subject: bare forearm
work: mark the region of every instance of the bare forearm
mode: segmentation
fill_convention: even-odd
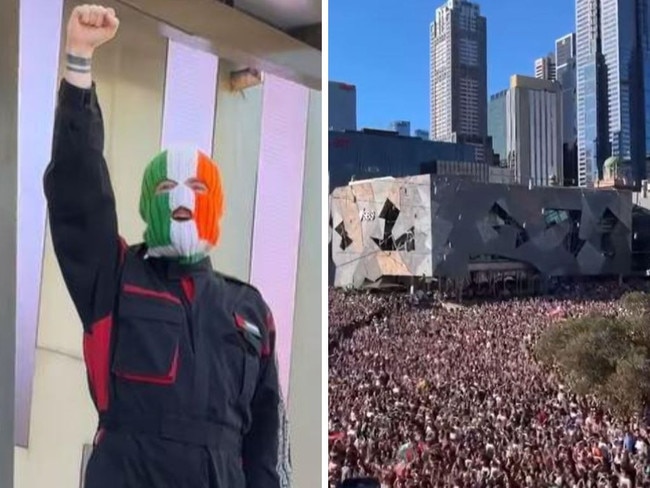
[[[67,82],[76,87],[84,89],[90,89],[92,85],[92,72],[91,68],[92,56],[92,51],[85,49],[76,48],[69,45],[66,49],[66,67],[64,77]]]
[[[78,88],[87,89],[92,87],[91,61],[96,48],[109,41],[114,37],[119,26],[119,21],[116,16],[114,9],[95,5],[84,5],[75,7],[69,19],[66,34],[66,67],[64,77],[68,83]]]

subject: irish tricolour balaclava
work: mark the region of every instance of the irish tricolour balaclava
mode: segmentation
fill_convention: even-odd
[[[147,226],[143,237],[148,248],[148,255],[154,257],[165,257],[177,259],[184,263],[194,263],[204,258],[217,243],[220,232],[220,220],[223,214],[224,198],[219,170],[215,162],[202,152],[192,148],[170,148],[157,155],[146,168],[143,179],[140,203],[140,213]]]

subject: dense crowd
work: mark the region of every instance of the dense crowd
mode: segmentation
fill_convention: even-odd
[[[617,300],[627,287],[615,284],[569,286],[549,297],[514,298],[469,304],[460,307],[414,306],[404,293],[369,293],[329,290],[329,486],[351,477],[376,477],[384,487],[650,487],[649,432],[639,420],[621,420],[606,410],[593,398],[576,396],[563,385],[557,375],[534,360],[533,347],[541,332],[553,321],[593,313],[612,315],[623,313]]]

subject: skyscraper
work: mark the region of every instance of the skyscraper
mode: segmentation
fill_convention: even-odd
[[[555,81],[556,77],[556,70],[555,57],[551,54],[546,56],[535,60],[535,78],[547,80],[551,81]]]
[[[637,178],[644,176],[645,170],[646,141],[645,134],[645,112],[638,107],[644,107],[644,86],[642,44],[643,37],[647,40],[648,32],[642,32],[643,10],[647,16],[650,0],[601,0],[601,24],[602,50],[608,73],[608,91],[609,137],[612,155],[631,160]]]
[[[563,135],[562,134],[564,185],[575,187],[578,183],[577,153],[576,98],[576,84],[575,33],[571,33],[556,40],[555,49],[556,80],[560,83],[562,91]]]
[[[579,186],[592,186],[597,179],[603,163],[610,154],[608,138],[607,68],[602,54],[601,23],[601,0],[576,0],[576,70],[578,180]]]
[[[335,130],[357,130],[357,120],[356,106],[357,102],[356,91],[356,86],[350,84],[334,81],[329,81],[328,86],[329,97],[328,118],[329,128]]]
[[[430,27],[430,87],[431,105],[430,118],[431,124],[430,133],[433,140],[471,144],[476,148],[478,160],[485,162],[491,160],[491,145],[487,136],[487,70],[486,47],[486,18],[480,14],[480,6],[467,0],[447,0],[444,5],[436,9],[435,18]]]
[[[650,0],[576,0],[578,30],[577,35],[578,144],[578,161],[579,171],[584,171],[588,180],[602,170],[602,163],[610,154],[631,161],[634,180],[638,183],[646,176],[645,163],[650,147],[648,140],[650,133],[650,117],[648,110],[650,102]]]
[[[538,186],[559,185],[564,181],[562,155],[562,95],[559,83],[547,80],[518,75],[514,75],[505,96],[506,106],[506,138],[507,152],[518,182],[522,184],[532,184]]]
[[[498,154],[500,166],[508,166],[508,159],[506,139],[507,139],[506,120],[506,96],[509,90],[505,89],[490,96],[488,104],[488,132],[492,140],[492,146],[495,159]]]
[[[556,70],[560,69],[572,59],[575,58],[576,52],[576,33],[570,33],[556,40],[555,47],[555,60]]]

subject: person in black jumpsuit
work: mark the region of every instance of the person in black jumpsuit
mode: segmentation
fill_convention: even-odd
[[[113,10],[84,5],[73,12],[68,29],[68,64],[65,78],[61,83],[56,114],[52,155],[44,180],[53,245],[65,282],[83,324],[83,349],[91,395],[100,418],[94,448],[86,470],[85,488],[278,488],[288,485],[288,461],[284,456],[284,417],[275,359],[275,328],[270,311],[257,289],[213,271],[208,257],[192,264],[182,264],[178,259],[148,257],[145,244],[128,248],[118,234],[115,200],[103,154],[104,136],[102,116],[94,86],[89,82],[91,50],[83,50],[84,38],[93,49],[114,36],[118,24]],[[71,48],[70,37],[77,39]]]

